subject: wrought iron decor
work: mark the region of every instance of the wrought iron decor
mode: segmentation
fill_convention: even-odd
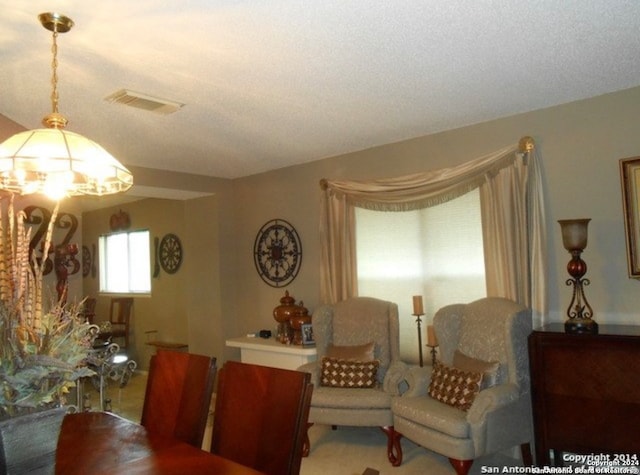
[[[51,211],[46,208],[37,206],[29,206],[24,209],[25,217],[24,223],[28,226],[37,226],[36,232],[32,232],[32,237],[29,246],[29,260],[31,261],[34,251],[35,253],[47,231],[48,226],[52,216]],[[37,256],[36,258],[39,264],[44,259],[45,263],[43,266],[43,274],[46,275],[50,273],[53,268],[53,261],[48,256]],[[53,246],[48,251],[49,255],[54,252]],[[42,253],[44,249],[39,249],[38,252]]]
[[[169,233],[164,236],[160,242],[158,252],[158,256],[162,269],[169,274],[173,274],[177,272],[181,265],[183,257],[182,245],[180,239],[174,234]]]
[[[60,212],[57,217],[54,224],[54,231],[57,229],[66,230],[64,237],[60,242],[53,241],[47,256],[36,256],[39,262],[45,260],[44,269],[44,274],[47,275],[54,269],[54,262],[50,255],[55,253],[57,248],[64,249],[68,247],[79,225],[78,218],[70,213]],[[25,218],[25,225],[38,227],[33,234],[30,243],[30,259],[34,252],[43,253],[41,242],[46,233],[52,217],[52,212],[46,208],[38,206],[29,206],[24,208]],[[80,264],[77,260],[69,259],[65,265],[69,267],[68,272],[69,276],[76,273],[80,270]]]
[[[83,277],[88,277],[91,272],[92,262],[92,258],[91,253],[88,247],[83,245],[82,248],[82,273]]]
[[[294,227],[285,220],[275,219],[264,224],[257,234],[254,244],[254,262],[258,273],[265,283],[273,287],[284,287],[293,281],[299,272],[302,260],[302,247],[300,239]]]
[[[111,398],[108,397],[108,388],[110,380],[118,382],[118,387],[123,388],[128,384],[132,375],[137,367],[137,363],[125,355],[119,352],[120,349],[118,343],[112,343],[108,337],[103,345],[96,346],[89,351],[87,359],[88,366],[96,373],[92,377],[91,375],[90,380],[95,389],[99,391],[99,401],[98,410],[103,411],[111,411]],[[83,394],[84,379],[79,383],[78,400],[78,407],[82,407],[85,411],[91,410],[91,404],[88,398],[88,394]]]
[[[153,277],[156,278],[159,276],[160,272],[159,251],[159,239],[158,237],[154,237],[154,266]]]
[[[78,245],[70,242],[78,228],[78,218],[70,213],[60,212],[54,223],[54,230],[59,229],[66,231],[63,238],[59,243],[53,242],[46,255],[35,256],[38,262],[44,262],[43,269],[44,275],[48,275],[54,269],[57,279],[56,289],[60,300],[65,294],[69,276],[78,273],[82,267],[77,257],[79,252]],[[29,259],[37,252],[43,255],[42,240],[46,233],[52,217],[52,212],[44,207],[36,206],[29,206],[24,209],[25,217],[25,225],[32,226],[37,226],[29,245],[30,252]]]

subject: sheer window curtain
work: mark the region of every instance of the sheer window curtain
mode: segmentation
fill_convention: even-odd
[[[547,300],[545,279],[546,269],[545,221],[539,161],[531,138],[525,136],[518,145],[513,145],[454,167],[396,178],[369,181],[321,180],[322,191],[320,234],[321,238],[321,298],[324,303],[333,303],[358,295],[355,244],[355,207],[386,211],[401,211],[429,207],[460,196],[475,188],[480,188],[487,285],[487,295],[510,298],[532,308],[534,316],[534,324],[541,324],[547,309]]]

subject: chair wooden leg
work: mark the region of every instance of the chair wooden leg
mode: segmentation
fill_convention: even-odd
[[[563,453],[561,450],[553,449],[554,466],[558,467],[562,467],[563,465],[563,456],[562,458]]]
[[[387,454],[389,462],[395,467],[401,465],[403,456],[401,443],[402,433],[395,431],[394,426],[385,426],[380,428],[384,431],[387,436]]]
[[[523,464],[525,467],[529,466],[533,466],[533,461],[530,443],[525,443],[520,446],[521,450],[521,454],[523,462]]]
[[[315,423],[311,423],[307,422],[304,437],[302,448],[302,457],[308,457],[310,450],[310,441],[308,433],[309,428]]]
[[[455,470],[457,475],[467,475],[473,463],[473,460],[461,460],[450,458],[449,457],[449,461]]]

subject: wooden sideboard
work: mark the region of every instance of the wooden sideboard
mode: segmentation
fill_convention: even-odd
[[[529,337],[529,348],[533,413],[537,465],[549,465],[551,449],[557,455],[566,452],[581,454],[601,453],[616,454],[635,454],[640,452],[638,431],[640,427],[640,326],[620,325],[600,325],[599,334],[566,334],[562,324],[551,324],[533,331]]]

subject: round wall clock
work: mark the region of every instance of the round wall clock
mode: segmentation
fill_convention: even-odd
[[[254,242],[254,263],[261,278],[269,285],[273,287],[283,287],[292,282],[298,274],[302,259],[302,248],[300,239],[294,227],[286,221],[279,219],[268,221],[259,231]]]
[[[160,242],[158,251],[160,264],[164,271],[169,274],[173,274],[177,272],[181,264],[183,255],[182,250],[182,246],[179,238],[174,234],[169,233],[164,236]]]

